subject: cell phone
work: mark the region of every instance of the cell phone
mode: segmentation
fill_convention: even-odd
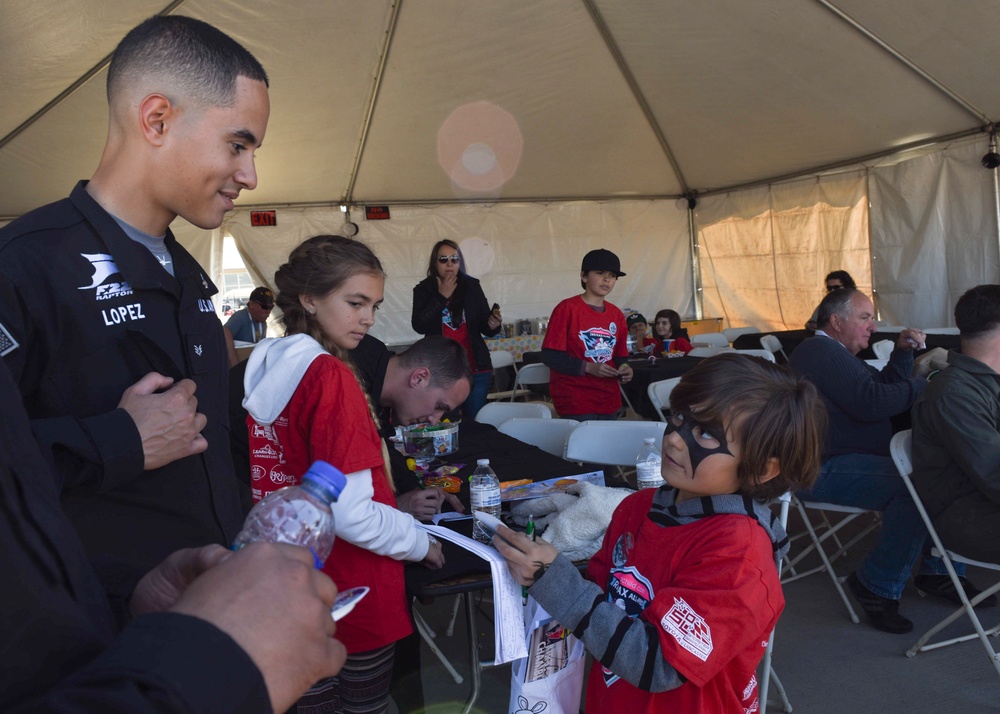
[[[369,592],[370,588],[366,586],[354,587],[339,593],[331,610],[331,615],[334,621],[338,621],[351,612],[360,600]]]

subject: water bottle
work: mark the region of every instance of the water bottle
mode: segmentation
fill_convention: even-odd
[[[655,437],[644,438],[644,444],[636,458],[637,488],[640,490],[648,488],[656,488],[664,485],[661,472],[662,462],[661,452],[656,443]]]
[[[284,487],[271,493],[255,505],[246,518],[243,528],[232,543],[231,550],[238,550],[249,543],[262,541],[286,543],[307,547],[312,552],[317,568],[321,568],[332,549],[335,538],[335,525],[331,504],[337,501],[346,484],[346,479],[342,472],[326,462],[317,460],[310,467],[298,485]]]
[[[473,512],[480,511],[499,519],[501,507],[501,498],[499,481],[497,476],[491,468],[489,459],[478,459],[477,466],[470,480],[471,507]],[[473,536],[478,542],[492,544],[492,537],[474,518],[473,529]]]

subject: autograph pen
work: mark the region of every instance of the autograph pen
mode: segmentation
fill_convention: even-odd
[[[534,543],[535,540],[535,525],[533,519],[533,515],[529,515],[526,528],[526,535],[531,538]],[[528,587],[523,585],[522,586],[522,605],[526,607],[528,594]]]

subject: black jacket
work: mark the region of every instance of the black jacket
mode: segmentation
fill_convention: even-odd
[[[80,182],[68,199],[37,209],[0,230],[0,335],[21,346],[3,355],[16,382],[42,452],[56,468],[63,507],[91,554],[109,554],[140,570],[148,570],[177,548],[215,543],[228,544],[242,525],[243,512],[229,454],[225,340],[211,301],[217,290],[194,259],[167,233],[166,244],[172,255],[176,278],[170,276],[146,248],[128,238],[112,217],[93,200]],[[116,408],[125,389],[151,371],[194,380],[199,411],[207,416],[207,451],[146,473],[138,430],[126,411]]]
[[[74,529],[60,509],[54,476],[34,442],[17,390],[6,367],[0,363],[0,402],[3,406],[3,427],[0,431],[0,580],[3,596],[0,611],[0,712],[174,712],[271,711],[263,679],[249,657],[225,634],[199,618],[170,613],[141,616],[119,637],[108,603]]]
[[[473,371],[492,370],[492,365],[488,349],[482,335],[493,337],[500,332],[501,326],[491,329],[488,324],[491,311],[478,279],[459,272],[458,285],[450,300],[454,314],[464,311],[474,360]],[[414,286],[411,324],[414,330],[423,335],[442,335],[441,313],[449,301],[438,292],[437,277],[430,276]]]

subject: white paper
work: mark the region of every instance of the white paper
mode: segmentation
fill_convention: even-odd
[[[525,642],[523,608],[521,598],[521,586],[515,581],[508,568],[504,559],[496,549],[449,529],[436,525],[417,524],[421,528],[442,540],[447,540],[490,562],[494,596],[495,649],[494,660],[496,664],[502,664],[527,656],[527,647]]]

